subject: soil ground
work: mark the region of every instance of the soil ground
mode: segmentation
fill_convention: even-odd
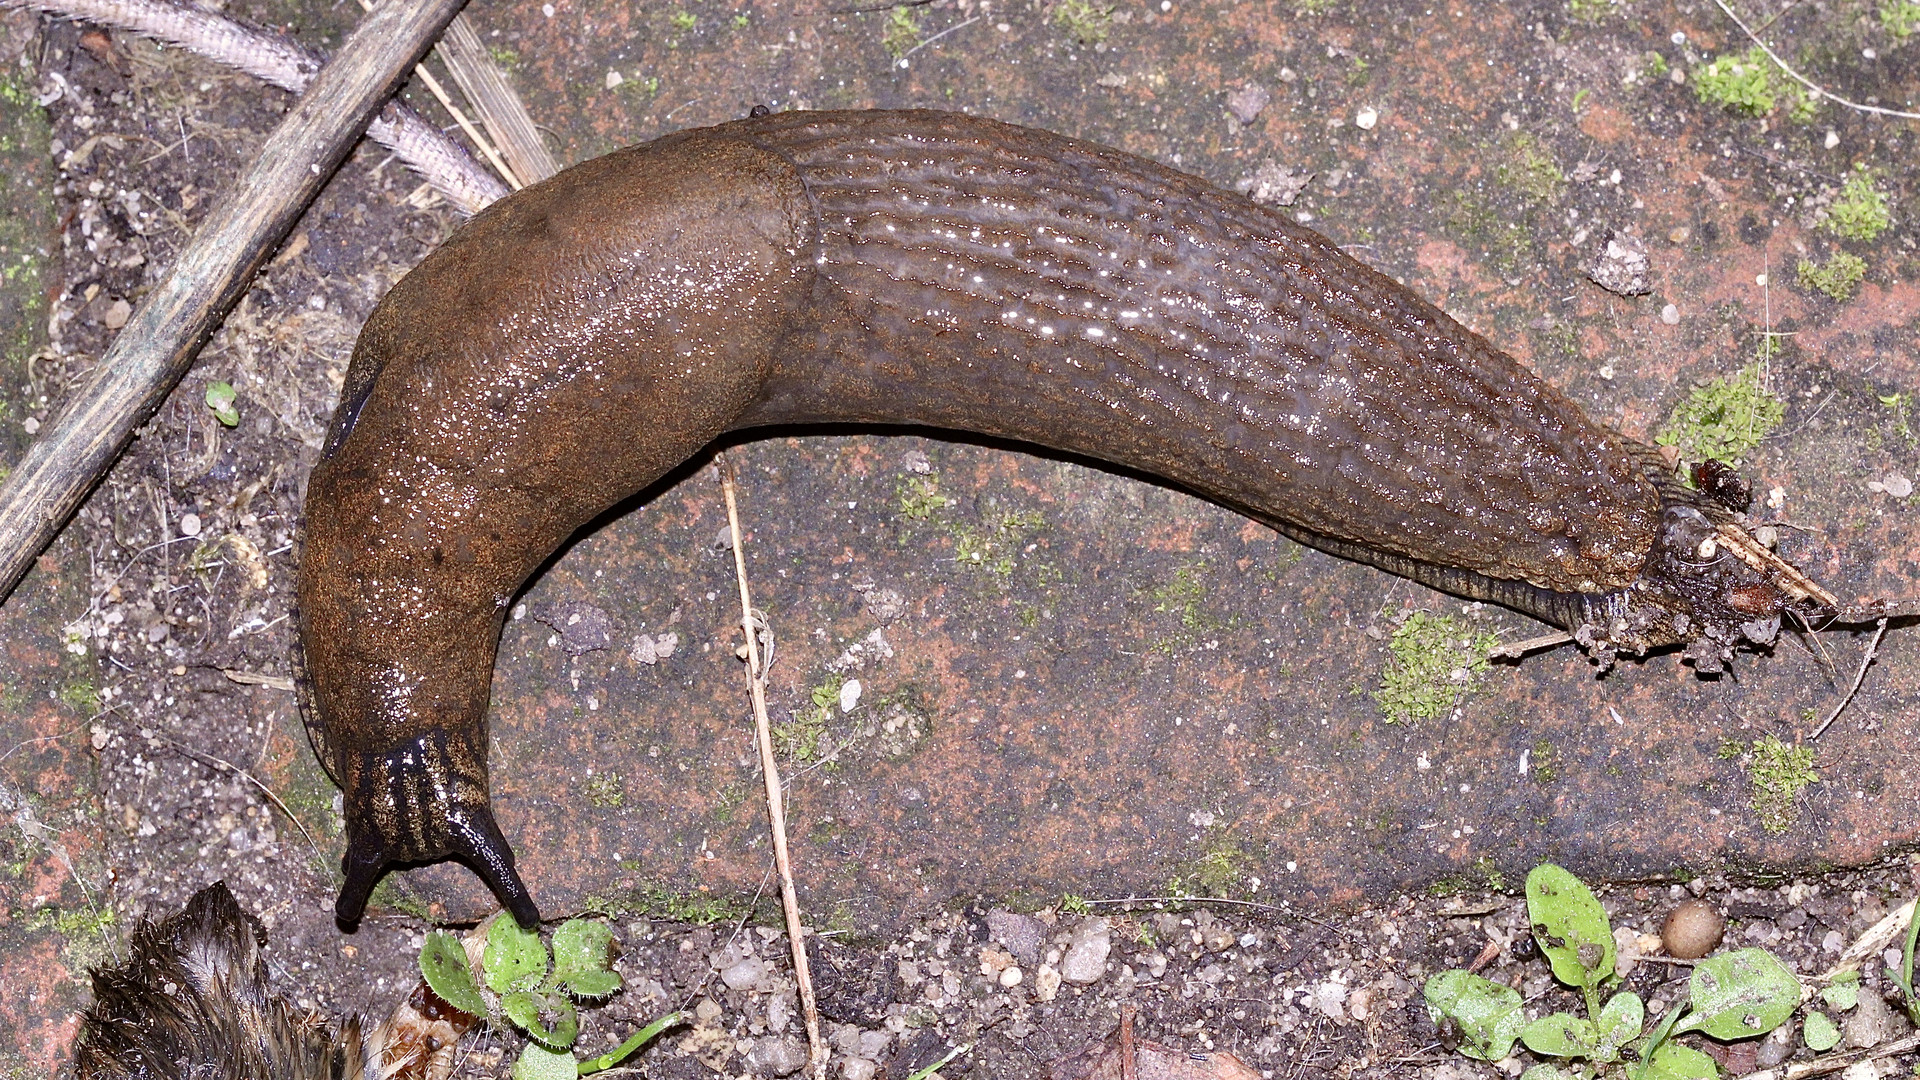
[[[1838,701],[1871,634],[1825,632],[1837,676],[1793,638],[1708,680],[1667,652],[1599,677],[1568,650],[1493,669],[1441,716],[1394,726],[1377,701],[1394,631],[1420,610],[1514,639],[1539,626],[1299,548],[1223,510],[1146,480],[994,445],[871,433],[793,433],[728,449],[744,479],[750,568],[783,650],[772,674],[777,720],[830,749],[791,759],[798,878],[821,941],[822,1004],[851,1077],[873,1062],[897,1079],[961,1042],[974,1047],[943,1076],[1039,1077],[1136,1008],[1140,1036],[1190,1051],[1226,1050],[1267,1076],[1476,1075],[1487,1068],[1450,1052],[1419,999],[1424,977],[1503,946],[1489,969],[1546,1011],[1569,1003],[1528,948],[1515,886],[1543,858],[1599,881],[1616,926],[1649,934],[1680,895],[1702,894],[1733,916],[1730,943],[1766,945],[1808,975],[1916,890],[1920,658],[1911,626],[1892,628],[1851,705],[1817,744],[1806,737]],[[1293,212],[1537,368],[1600,419],[1650,440],[1696,385],[1763,357],[1785,419],[1744,462],[1792,557],[1846,598],[1920,594],[1911,532],[1920,332],[1915,125],[1833,106],[1741,117],[1695,93],[1704,64],[1748,45],[1714,5],[1679,3],[946,3],[869,10],[786,5],[476,4],[469,13],[565,161],[769,107],[954,107],[1093,139],[1231,184],[1306,176]],[[375,915],[348,937],[329,918],[341,843],[334,789],[313,761],[285,678],[292,636],[287,607],[302,494],[359,325],[387,287],[459,224],[376,146],[360,148],[196,365],[0,615],[0,802],[14,823],[0,893],[0,1067],[45,1076],[66,1060],[90,966],[114,960],[133,921],[223,878],[270,932],[275,976],[294,999],[330,1011],[382,1012],[411,986],[422,932],[485,911],[469,875],[444,867],[389,878]],[[587,1017],[582,1047],[597,1052],[660,1008],[706,1002],[703,1022],[640,1059],[649,1076],[774,1075],[798,1030],[783,977],[740,963],[779,955],[729,614],[730,560],[713,542],[725,519],[709,470],[690,469],[678,485],[580,540],[529,588],[502,642],[493,721],[500,812],[547,913],[607,912],[630,989]],[[15,461],[285,108],[279,92],[131,36],[5,11],[0,460]],[[1848,98],[1911,110],[1920,94],[1920,38],[1896,35],[1876,2],[1754,12],[1795,62]],[[227,11],[327,48],[349,25],[345,7],[236,0]],[[1818,783],[1759,813],[1755,741],[1813,746]],[[1867,241],[1824,227],[1856,165],[1891,199],[1892,228]],[[1615,233],[1645,242],[1651,292],[1623,297],[1588,276]],[[1087,981],[1046,987],[1095,917],[1108,918],[1109,960]],[[1797,267],[1861,257],[1864,281],[1843,301],[1799,283]],[[462,1076],[505,1075],[518,1037],[490,1033],[463,1050]],[[573,653],[555,625],[582,611],[607,619],[614,648]],[[1650,961],[1626,976],[1643,997],[1674,1003],[1686,969]],[[1867,1005],[1848,1037],[1884,1042],[1904,1028]],[[239,424],[223,426],[204,402],[216,380],[238,389]],[[851,678],[864,685],[861,709],[823,708]],[[1893,992],[1880,959],[1866,964],[1869,998]],[[1751,1047],[1709,1047],[1742,1072]],[[1228,902],[1114,901],[1179,893]]]

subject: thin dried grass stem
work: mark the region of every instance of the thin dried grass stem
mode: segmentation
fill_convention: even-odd
[[[773,748],[765,694],[765,672],[761,665],[751,597],[744,556],[744,538],[740,524],[732,465],[723,458],[719,468],[727,510],[742,612],[742,627],[746,640],[750,695],[753,709],[784,915],[808,1039],[811,1070],[817,1080],[825,1075],[827,1059],[805,945],[806,929],[802,921],[789,858],[781,781]]]

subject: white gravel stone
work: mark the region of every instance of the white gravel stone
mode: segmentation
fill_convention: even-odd
[[[1060,965],[1060,973],[1063,981],[1079,984],[1090,984],[1097,981],[1103,976],[1111,949],[1111,926],[1106,918],[1092,917],[1081,920],[1073,930],[1071,943]]]

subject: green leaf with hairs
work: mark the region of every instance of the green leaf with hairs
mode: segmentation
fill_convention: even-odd
[[[535,1043],[529,1043],[511,1070],[511,1080],[575,1080],[579,1074],[577,1062],[570,1053],[559,1053],[547,1050]]]
[[[484,1018],[488,1011],[479,989],[475,984],[464,947],[456,936],[445,931],[435,930],[426,936],[419,962],[423,979],[435,994],[452,1006],[470,1015]]]
[[[1435,1024],[1445,1030],[1452,1029],[1460,1039],[1459,1051],[1469,1057],[1490,1061],[1504,1059],[1527,1025],[1519,994],[1511,988],[1463,970],[1451,970],[1432,976],[1425,985],[1424,997]]]
[[[1796,977],[1774,956],[1761,948],[1747,948],[1710,957],[1697,963],[1689,985],[1693,1013],[1680,1026],[1680,1030],[1698,1030],[1723,1041],[1765,1034],[1782,1024],[1800,1004],[1800,984]]]
[[[496,917],[489,929],[483,957],[483,968],[488,986],[496,993],[532,989],[546,973],[548,962],[547,950],[537,932],[524,930],[511,917]]]
[[[1616,949],[1606,913],[1589,888],[1572,873],[1554,864],[1542,864],[1529,873],[1526,884],[1529,915],[1535,939],[1550,961],[1554,976],[1561,982],[1572,987],[1595,987],[1614,973]]]

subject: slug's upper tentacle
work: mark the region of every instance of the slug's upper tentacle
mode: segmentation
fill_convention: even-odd
[[[1597,656],[1683,641],[1704,668],[1740,640],[1768,640],[1782,612],[1831,606],[1831,597],[1744,535],[1727,510],[1672,482],[1654,454],[1586,416],[1572,401],[1438,309],[1284,216],[1152,162],[1055,135],[944,112],[781,113],[676,135],[572,168],[479,214],[391,291],[363,330],[322,462],[310,481],[299,596],[315,741],[346,793],[350,843],[340,915],[355,918],[382,864],[458,855],[476,866],[522,922],[536,916],[489,809],[485,755],[488,686],[503,612],[524,579],[577,528],[728,431],[791,422],[902,422],[1007,437],[1107,460],[1170,479],[1316,546],[1464,595],[1509,605],[1570,630]]]

